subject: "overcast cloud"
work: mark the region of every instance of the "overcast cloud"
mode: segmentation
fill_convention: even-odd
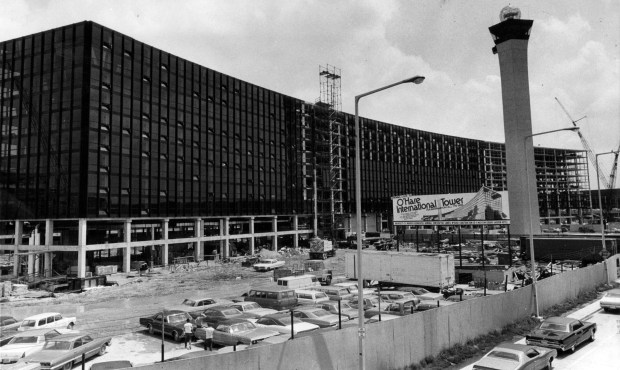
[[[350,0],[194,0],[88,1],[82,0],[26,1],[4,0],[0,20],[1,40],[6,40],[85,20],[91,20],[196,63],[264,87],[311,102],[319,96],[319,66],[329,64],[342,69],[342,103],[344,112],[353,113],[354,96],[414,75],[425,75],[424,84],[403,86],[360,100],[360,115],[421,130],[504,143],[504,137],[498,57],[491,52],[493,43],[488,27],[499,22],[499,11],[509,3],[487,0],[468,1],[396,0],[356,1]],[[579,123],[593,150],[597,153],[616,149],[620,141],[620,0],[523,0],[510,4],[521,9],[523,19],[534,19],[528,53],[533,127],[536,132],[571,126],[571,121],[553,98],[558,97],[575,120],[585,116]],[[535,145],[581,149],[581,143],[574,132],[535,137]],[[603,170],[608,174],[611,167],[611,156],[601,157]]]

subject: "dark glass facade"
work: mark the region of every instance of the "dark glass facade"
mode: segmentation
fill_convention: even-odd
[[[330,213],[335,173],[325,170],[326,161],[334,161],[333,149],[337,146],[342,213],[354,213],[354,115],[341,114],[342,129],[337,139],[327,142],[324,108],[230,77],[152,47],[95,23],[84,22],[0,43],[2,69],[0,107],[0,219],[29,218],[64,218],[165,217],[289,214],[312,214],[315,183],[319,213]],[[362,120],[362,199],[364,212],[390,213],[393,195],[474,192],[484,185],[506,191],[504,144],[441,135],[370,120]],[[587,188],[586,164],[569,168],[570,177],[555,171],[554,180],[545,183],[559,193],[557,206],[563,207],[573,194]],[[585,157],[582,152],[537,148],[537,155],[551,153],[556,163]],[[557,208],[553,196],[544,207]],[[561,198],[565,188],[571,190],[568,199]],[[575,194],[575,208],[584,206]]]

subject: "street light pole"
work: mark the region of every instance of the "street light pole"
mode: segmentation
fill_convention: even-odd
[[[365,370],[365,360],[364,341],[365,337],[364,318],[364,311],[362,265],[362,242],[361,231],[362,217],[361,213],[362,209],[361,203],[361,167],[360,136],[361,130],[359,120],[359,100],[364,97],[390,88],[405,83],[412,83],[419,84],[423,82],[426,77],[420,76],[414,76],[414,77],[395,83],[355,96],[355,190],[356,212],[356,218],[357,230],[356,234],[357,252],[358,301],[358,328],[359,350],[359,370]]]
[[[599,169],[598,162],[598,158],[600,155],[613,154],[618,154],[618,151],[608,151],[610,152],[599,153],[595,155],[595,166],[596,168],[597,182],[598,200],[600,212],[601,237],[602,243],[602,251],[606,251],[605,236],[604,224],[603,219],[603,209],[601,193],[600,184]]]
[[[532,286],[534,298],[535,310],[535,315],[538,319],[540,317],[536,283],[537,282],[536,271],[536,265],[534,252],[533,235],[533,230],[532,217],[529,217],[529,243],[531,266],[532,282]],[[578,126],[565,128],[542,132],[525,136],[523,146],[525,154],[527,152],[526,147],[527,139],[532,137],[556,132],[563,131],[574,131],[579,130]],[[527,198],[529,215],[531,215],[532,209],[531,193],[528,185],[528,194]],[[527,158],[525,158],[525,172],[526,180],[529,184],[528,162]],[[536,176],[534,180],[536,188],[537,188]],[[537,209],[536,212],[540,212]]]

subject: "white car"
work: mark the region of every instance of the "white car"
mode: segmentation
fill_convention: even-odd
[[[16,362],[24,357],[42,351],[45,341],[62,334],[58,329],[50,328],[44,328],[42,329],[36,329],[20,332],[17,333],[7,344],[0,348],[0,360],[2,364],[8,364]]]
[[[600,306],[606,311],[614,310],[615,309],[620,310],[620,289],[612,289],[607,291],[603,297],[600,302]]]
[[[444,298],[442,293],[434,293],[420,287],[411,287],[413,288],[408,288],[407,290],[412,292],[416,297],[423,301],[426,300],[443,300],[443,297]]]
[[[44,328],[62,328],[73,329],[76,322],[76,317],[64,317],[59,313],[53,312],[49,312],[28,317],[23,320],[17,330],[22,331]]]
[[[261,307],[258,303],[249,301],[245,301],[243,302],[238,302],[231,305],[231,306],[244,313],[250,315],[254,316],[258,318],[263,316],[277,313],[278,311],[273,309]]]
[[[286,262],[275,259],[261,259],[258,263],[254,264],[253,267],[256,271],[269,271],[285,265],[285,263]]]

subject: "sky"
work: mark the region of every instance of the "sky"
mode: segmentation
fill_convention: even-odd
[[[361,99],[359,105],[361,116],[407,127],[444,134],[504,143],[501,85],[498,57],[490,51],[494,44],[488,28],[499,22],[499,12],[507,5],[521,9],[522,19],[534,20],[528,48],[529,79],[533,133],[569,127],[576,121],[593,152],[600,153],[617,149],[620,141],[620,0],[522,0],[517,2],[445,0],[87,0],[3,0],[0,15],[0,41],[7,40],[85,20],[90,20],[195,63],[266,88],[310,102],[316,101],[320,94],[319,67],[329,65],[341,69],[342,111],[354,113],[354,96],[417,75],[426,76],[421,85],[407,84]],[[579,136],[571,131],[534,137],[535,145],[558,148],[584,149]],[[613,155],[599,156],[602,172],[609,176]],[[556,97],[569,113],[564,112]]]

